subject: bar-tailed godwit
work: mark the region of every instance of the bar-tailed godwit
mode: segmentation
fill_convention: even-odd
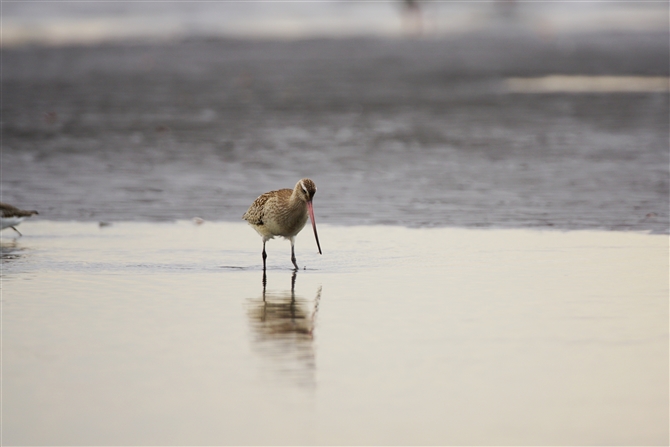
[[[290,240],[291,244],[291,260],[296,270],[299,268],[296,261],[294,249],[295,237],[304,227],[309,216],[311,220],[319,253],[322,254],[317,233],[313,210],[312,201],[317,189],[312,179],[304,178],[297,182],[293,189],[282,189],[265,193],[259,196],[252,204],[243,217],[259,234],[263,241],[263,249],[262,254],[264,271],[266,266],[267,255],[265,249],[266,242],[276,236],[280,236]]]
[[[19,209],[11,205],[0,202],[0,229],[11,228],[15,231],[21,236],[22,234],[14,227],[22,222],[25,218],[29,217],[35,214],[39,214],[37,211],[33,210],[28,211]]]

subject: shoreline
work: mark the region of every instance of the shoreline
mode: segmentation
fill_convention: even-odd
[[[548,232],[565,233],[576,232],[635,234],[657,236],[669,236],[670,232],[657,231],[653,229],[617,229],[597,227],[581,228],[563,228],[551,225],[541,225],[524,227],[500,226],[476,226],[470,227],[451,225],[441,225],[437,224],[422,226],[416,226],[391,223],[373,223],[367,224],[345,223],[330,223],[317,220],[317,227],[327,227],[337,229],[375,228],[402,229],[412,231],[471,231]],[[157,220],[144,220],[140,219],[132,220],[107,221],[85,220],[46,219],[42,218],[21,222],[20,229],[35,225],[66,225],[70,224],[87,226],[91,225],[97,227],[102,231],[115,226],[130,225],[176,225],[182,227],[199,227],[207,225],[225,226],[230,225],[242,225],[251,229],[248,224],[242,221],[220,220],[206,220],[196,217],[189,219]],[[0,237],[4,239],[18,239],[16,234],[9,229],[5,229],[0,233]]]

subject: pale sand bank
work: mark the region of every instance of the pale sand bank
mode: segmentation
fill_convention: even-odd
[[[7,444],[449,444],[635,445],[668,444],[668,236],[621,232],[440,229],[412,229],[384,226],[349,227],[318,225],[324,255],[319,257],[313,237],[306,229],[298,238],[295,250],[301,270],[291,293],[290,245],[283,241],[269,241],[267,285],[264,302],[259,237],[243,223],[119,223],[102,229],[93,223],[34,221],[21,224],[22,237],[15,241],[11,232],[2,232],[3,442]]]

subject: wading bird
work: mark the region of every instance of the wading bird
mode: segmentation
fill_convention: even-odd
[[[39,214],[37,211],[33,210],[28,211],[19,209],[11,205],[0,202],[0,229],[11,228],[15,231],[21,236],[23,235],[14,227],[22,222],[25,218],[29,217],[35,214]]]
[[[289,189],[282,189],[265,193],[259,196],[252,204],[243,217],[258,233],[262,237],[263,243],[262,259],[265,271],[267,254],[265,248],[266,242],[276,236],[280,236],[290,240],[291,244],[291,260],[296,270],[299,268],[296,261],[294,249],[295,237],[304,227],[309,216],[311,220],[319,253],[322,254],[317,233],[313,210],[312,201],[317,189],[314,183],[311,179],[304,178],[297,182],[293,190]]]

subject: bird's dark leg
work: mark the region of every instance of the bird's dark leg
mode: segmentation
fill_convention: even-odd
[[[295,255],[294,250],[294,240],[295,239],[291,238],[291,260],[295,268],[295,270],[299,270],[299,268],[297,264]]]
[[[266,241],[263,241],[263,249],[262,253],[263,265],[263,269],[265,273],[266,267],[266,260],[267,256],[265,248],[265,245]]]
[[[16,232],[20,235],[18,236],[22,236],[22,234],[18,231],[20,230],[18,230],[13,226],[9,227],[11,228]]]

